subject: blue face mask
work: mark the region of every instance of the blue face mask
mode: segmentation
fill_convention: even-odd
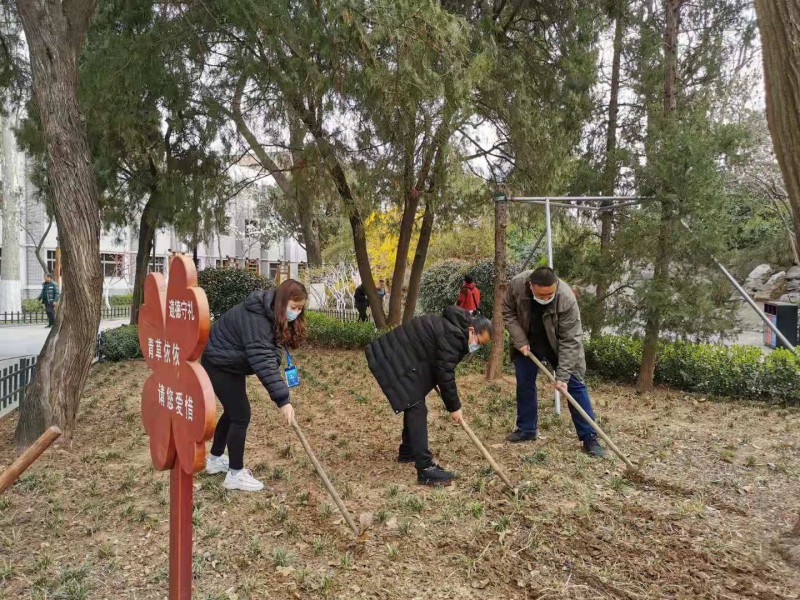
[[[476,342],[474,342],[469,344],[468,348],[470,353],[473,353],[478,350],[481,346],[481,345]]]
[[[288,322],[291,322],[297,319],[300,314],[301,311],[294,311],[290,309],[287,306],[286,313],[285,312],[286,316]]]

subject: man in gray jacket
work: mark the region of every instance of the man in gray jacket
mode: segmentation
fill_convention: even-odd
[[[517,429],[506,437],[511,442],[522,442],[537,439],[538,405],[536,382],[539,368],[525,354],[531,352],[543,362],[547,362],[556,372],[556,389],[564,393],[569,392],[593,420],[594,415],[584,379],[586,368],[580,312],[574,293],[568,285],[559,279],[553,270],[547,267],[540,267],[535,270],[523,272],[512,279],[506,291],[503,303],[504,321],[511,337],[512,355],[517,383]],[[569,408],[576,431],[585,451],[592,456],[602,457],[605,453],[590,425],[570,404]]]

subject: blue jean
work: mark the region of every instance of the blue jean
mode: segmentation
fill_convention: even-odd
[[[522,354],[515,353],[514,363],[517,386],[516,390],[517,400],[517,429],[525,433],[536,433],[538,425],[538,403],[536,383],[538,368],[534,362]],[[595,419],[586,385],[573,374],[568,383],[568,391],[579,404],[593,420]],[[594,431],[586,420],[568,403],[569,408],[578,437],[582,441],[596,435]]]

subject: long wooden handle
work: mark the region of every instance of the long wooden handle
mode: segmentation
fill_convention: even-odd
[[[57,426],[51,426],[21,455],[5,470],[0,475],[0,495],[13,484],[20,475],[57,439],[63,434]]]
[[[348,524],[356,536],[360,534],[359,530],[352,517],[327,475],[321,464],[315,455],[310,445],[296,421],[292,418],[292,425],[301,443],[323,482],[328,492],[334,501]]]
[[[573,397],[570,393],[562,391],[570,403],[595,431],[607,444],[612,451],[626,464],[628,468],[634,471],[639,471],[605,433],[597,423],[593,420]],[[557,381],[555,376],[533,353],[529,352],[525,355],[532,360],[547,376],[554,384]]]
[[[489,463],[492,468],[499,476],[511,491],[513,491],[514,487],[510,480],[498,463],[494,459],[464,420],[462,419],[460,423],[465,431],[472,441]]]

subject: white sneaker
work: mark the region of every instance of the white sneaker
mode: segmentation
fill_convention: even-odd
[[[263,489],[264,485],[252,476],[252,472],[248,469],[243,469],[237,472],[229,470],[223,483],[223,487],[230,490],[255,491],[259,491]]]
[[[223,454],[224,455],[218,457],[209,454],[206,459],[206,473],[211,474],[215,474],[229,471],[229,460],[227,456]]]

